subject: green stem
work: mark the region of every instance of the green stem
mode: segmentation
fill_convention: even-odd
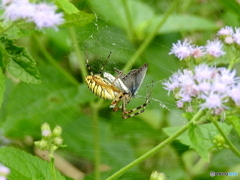
[[[105,180],[113,180],[119,177],[127,171],[138,164],[142,162],[149,157],[153,155],[168,144],[175,140],[175,139],[186,131],[189,127],[191,123],[193,123],[199,119],[203,113],[203,112],[201,109],[192,119],[191,121],[190,121],[171,136],[161,143],[146,153],[141,156],[137,159],[127,165],[109,177]]]
[[[57,180],[56,171],[54,164],[54,158],[52,157],[50,157],[50,163],[52,176],[54,180]]]
[[[98,117],[99,105],[101,104],[99,100],[98,103],[92,103],[91,106],[91,112],[92,110],[91,117],[94,136],[94,163],[95,167],[94,174],[95,177],[93,178],[96,180],[100,180],[101,178],[100,170],[101,156],[100,144],[99,133],[100,135],[99,128]]]
[[[165,23],[168,18],[177,7],[178,3],[182,0],[175,0],[174,2],[165,14],[162,20],[157,24],[155,28],[146,38],[138,49],[123,69],[127,71],[131,70],[130,69],[137,59],[144,51],[150,43],[157,33],[162,25]]]
[[[226,135],[222,130],[217,121],[216,120],[212,120],[213,123],[223,137],[229,146],[230,149],[239,157],[240,157],[240,153],[237,149],[231,142]]]
[[[207,111],[206,115],[201,118],[196,122],[194,123],[197,125],[199,125],[205,122],[206,122],[206,121],[211,114],[212,110],[208,110],[208,113]]]
[[[77,36],[76,33],[75,28],[71,27],[69,27],[70,35],[72,42],[72,46],[76,55],[77,58],[79,62],[80,67],[78,68],[80,68],[83,79],[84,82],[84,77],[87,76],[87,71],[85,63],[85,61],[82,54],[77,40]]]
[[[37,44],[39,48],[39,49],[43,54],[48,62],[49,62],[59,71],[73,84],[75,85],[79,85],[79,82],[69,73],[61,66],[59,65],[46,49],[43,44],[42,42],[41,44],[39,37],[36,36],[36,34],[33,34],[33,37]]]

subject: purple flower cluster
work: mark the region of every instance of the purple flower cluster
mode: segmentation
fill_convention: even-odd
[[[170,94],[171,90],[174,93],[177,100],[177,106],[180,108],[184,108],[184,106],[187,102],[189,104],[194,101],[200,103],[200,109],[212,109],[214,114],[220,114],[224,110],[228,108],[227,103],[231,100],[238,106],[240,106],[240,84],[239,79],[235,77],[236,73],[235,71],[231,71],[225,68],[220,68],[212,66],[209,66],[205,64],[202,64],[195,67],[193,71],[186,69],[180,70],[172,75],[169,80],[163,83],[165,89],[169,91]]]
[[[169,54],[173,54],[178,58],[181,60],[191,57],[195,58],[199,58],[204,56],[205,55],[209,55],[213,57],[219,57],[225,54],[226,53],[222,50],[223,44],[217,39],[213,40],[215,41],[207,41],[207,45],[203,46],[199,46],[193,45],[188,40],[184,40],[184,42],[181,42],[180,40],[175,44],[173,44],[173,46]]]
[[[27,0],[3,0],[1,4],[2,9],[3,8],[4,12],[2,16],[2,18],[6,21],[14,21],[22,19],[25,19],[26,21],[35,23],[35,24],[38,29],[47,28],[53,28],[57,31],[57,26],[63,23],[64,22],[63,15],[62,13],[55,13],[56,9],[57,9],[55,5],[50,5],[45,3],[35,4],[31,3]]]
[[[218,58],[226,53],[222,50],[223,46],[223,43],[218,39],[216,39],[212,41],[207,41],[207,44],[204,46],[200,46],[192,45],[190,41],[186,40],[183,41],[183,42],[179,40],[177,43],[173,44],[173,46],[169,54],[174,54],[178,59],[182,60],[193,57],[194,58],[199,58],[208,55],[214,58]],[[217,34],[220,38],[224,40],[224,42],[228,45],[233,44],[240,45],[240,28],[236,28],[234,29],[231,27],[227,26],[220,29],[217,33]]]

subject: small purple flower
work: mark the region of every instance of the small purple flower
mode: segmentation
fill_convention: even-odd
[[[224,82],[220,80],[222,79],[218,79],[218,78],[212,81],[212,91],[215,92],[222,94],[226,93],[226,91],[227,93],[230,87]]]
[[[220,77],[222,82],[226,85],[231,85],[235,82],[235,78],[234,78],[236,74],[236,71],[235,70],[231,71],[225,68],[219,68]]]
[[[202,97],[205,101],[204,103],[199,106],[203,109],[213,109],[225,107],[223,104],[223,96],[216,93],[211,92],[209,95],[203,95]]]
[[[222,28],[217,32],[217,35],[228,36],[232,36],[233,32],[233,31],[232,27],[226,26]]]
[[[205,92],[207,92],[211,90],[211,84],[209,82],[205,81],[204,81],[198,84],[198,90],[204,93]]]
[[[2,6],[3,6],[5,11],[4,12],[2,16],[3,17],[5,21],[15,21],[21,19],[23,19],[29,22],[34,22],[38,29],[47,28],[53,28],[57,31],[57,26],[63,23],[64,22],[63,15],[62,13],[55,13],[55,12],[57,8],[55,5],[50,5],[45,3],[35,4],[31,3],[27,0],[14,0],[10,1],[8,2],[4,2],[4,5],[2,2]]]
[[[229,95],[233,100],[237,106],[240,106],[240,84],[236,85],[238,86],[234,86],[231,90],[230,89],[228,93]]]
[[[194,58],[198,58],[204,56],[205,55],[204,48],[203,46],[197,46],[193,48],[192,51],[192,55]]]
[[[235,31],[234,35],[233,33],[233,38],[236,43],[239,44],[240,44],[240,28],[236,28]]]
[[[224,42],[227,44],[233,44],[234,42],[234,40],[232,36],[227,36],[226,38],[225,36]]]
[[[220,56],[225,54],[224,50],[223,52],[222,50],[223,44],[217,39],[213,40],[215,41],[206,41],[208,42],[206,46],[205,45],[206,52],[210,55],[214,57],[220,57]]]
[[[181,42],[179,39],[178,41],[175,45],[174,43],[173,46],[169,54],[173,54],[181,60],[182,60],[190,56],[192,52],[193,46],[192,48],[192,44],[191,46],[189,41],[188,43],[188,40],[185,39],[184,42]]]
[[[14,21],[20,19],[26,19],[32,17],[35,11],[35,5],[30,3],[26,0],[21,0],[17,1],[14,1],[7,6],[5,7],[5,11],[2,17],[6,20],[9,20]]]
[[[62,13],[55,13],[56,7],[57,6],[52,5],[44,4],[46,3],[43,3],[36,5],[36,11],[32,18],[33,21],[36,25],[38,29],[47,28],[53,28],[56,30],[57,30],[57,26],[63,23],[64,22],[63,15]]]
[[[207,64],[202,64],[200,65],[195,67],[194,71],[195,73],[195,79],[200,83],[201,81],[211,79],[213,76],[214,70],[213,68],[206,65]]]
[[[178,108],[183,108],[184,103],[182,102],[184,101],[179,100],[175,102],[177,103],[176,104]]]

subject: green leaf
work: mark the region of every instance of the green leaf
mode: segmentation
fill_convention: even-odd
[[[21,26],[14,26],[10,29],[4,33],[4,36],[9,39],[17,39],[21,37],[25,37],[30,36],[33,31],[34,31],[33,27],[29,27],[25,25],[25,28],[22,24]]]
[[[113,24],[123,29],[125,29],[125,31],[133,30],[139,28],[139,25],[144,22],[150,19],[154,16],[154,12],[153,9],[146,4],[142,2],[138,1],[131,1],[113,0],[115,1],[109,0],[102,1],[96,0],[89,0],[90,3],[94,10],[104,18],[109,21]],[[132,28],[131,26],[130,24],[132,24]]]
[[[15,148],[9,147],[1,147],[0,150],[0,162],[6,166],[10,168],[11,171],[8,177],[9,180],[17,180],[15,179],[22,180],[43,180],[47,179],[50,180],[54,179],[52,176],[50,169],[50,165],[49,162],[43,160],[37,157],[25,152]],[[58,180],[64,180],[65,178],[57,171],[56,170],[56,175]]]
[[[82,108],[84,110],[83,104],[87,102],[92,101],[97,97],[92,94],[89,90],[85,84],[78,86],[74,86],[55,68],[47,66],[40,66],[39,69],[43,77],[44,81],[40,85],[29,84],[27,87],[25,83],[20,83],[13,89],[8,89],[5,91],[9,92],[8,97],[5,102],[4,106],[1,110],[1,114],[5,114],[5,118],[1,120],[6,122],[1,126],[4,130],[5,134],[9,137],[20,138],[20,139],[27,135],[24,132],[31,136],[38,137],[40,133],[31,127],[40,127],[41,124],[45,122],[61,125],[70,121],[77,116],[78,117],[82,117],[81,110]],[[12,82],[8,79],[7,80],[7,84]],[[53,121],[53,119],[57,119],[57,121]],[[21,130],[16,132],[16,129]]]
[[[189,31],[201,31],[214,30],[218,29],[218,27],[214,22],[204,18],[196,16],[190,15],[185,15],[179,14],[177,15],[171,15],[164,24],[159,30],[158,33],[160,34],[165,33]],[[162,21],[163,15],[159,15],[149,21],[144,22],[146,23],[145,28],[146,26],[146,32],[150,32],[154,30],[157,24],[159,24],[160,21]],[[191,24],[189,23],[190,21],[191,23]]]
[[[5,88],[5,80],[4,76],[2,72],[2,69],[0,69],[0,108],[3,101],[4,94]]]
[[[21,47],[19,47],[13,44],[13,41],[3,38],[1,38],[0,41],[1,42],[3,43],[6,51],[8,53],[10,62],[7,65],[7,71],[13,76],[17,79],[19,79],[25,82],[30,83],[38,84],[41,83],[41,78],[39,73],[36,67],[35,66],[36,63],[35,62],[32,58],[27,52],[25,48]]]
[[[71,26],[83,26],[91,22],[95,19],[95,15],[86,13],[82,11],[78,11],[80,12],[70,14],[66,14],[65,17],[65,22],[62,26],[68,27]]]
[[[67,14],[78,13],[79,11],[72,3],[71,4],[69,0],[57,0],[56,3],[58,4],[60,8],[64,10]]]
[[[223,6],[225,8],[239,16],[240,6],[238,2],[237,1],[227,0],[219,0],[220,2]]]
[[[197,133],[193,135],[192,140],[190,138],[188,134],[188,132],[185,132],[178,137],[176,139],[180,141],[181,143],[189,146],[194,149],[199,153],[199,146],[198,148],[197,146],[198,150],[195,149],[196,143],[204,141],[204,145],[206,146],[203,150],[208,151],[211,147],[215,146],[213,142],[214,137],[219,134],[218,130],[216,128],[213,124],[205,124],[203,125],[198,126],[200,132],[197,132]],[[169,136],[173,135],[174,133],[180,129],[180,127],[175,127],[177,126],[173,127],[164,128],[163,131]],[[230,126],[224,123],[219,123],[219,125],[225,133],[225,134],[229,134],[232,128],[232,126]],[[189,130],[192,131],[193,131],[193,129]],[[190,133],[193,134],[193,132]],[[203,153],[199,154],[200,155]],[[194,141],[194,145],[193,143]],[[204,152],[206,153],[208,152]]]
[[[226,116],[226,120],[230,122],[232,124],[234,128],[237,132],[240,137],[240,122],[239,117],[235,116]]]
[[[208,147],[206,146],[203,134],[200,128],[198,127],[200,126],[197,126],[193,124],[192,124],[189,129],[188,134],[190,139],[192,143],[193,148],[194,148],[201,157],[208,162],[209,162],[210,159],[209,158]]]

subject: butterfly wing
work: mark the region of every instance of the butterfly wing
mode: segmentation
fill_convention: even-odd
[[[141,85],[145,76],[146,72],[148,68],[148,64],[147,63],[140,67],[141,68],[131,70],[130,72],[125,75],[124,74],[123,72],[117,69],[115,69],[115,71],[118,75],[118,78],[120,78],[124,84],[128,87],[133,97],[134,96],[135,96],[137,92],[137,91]]]

